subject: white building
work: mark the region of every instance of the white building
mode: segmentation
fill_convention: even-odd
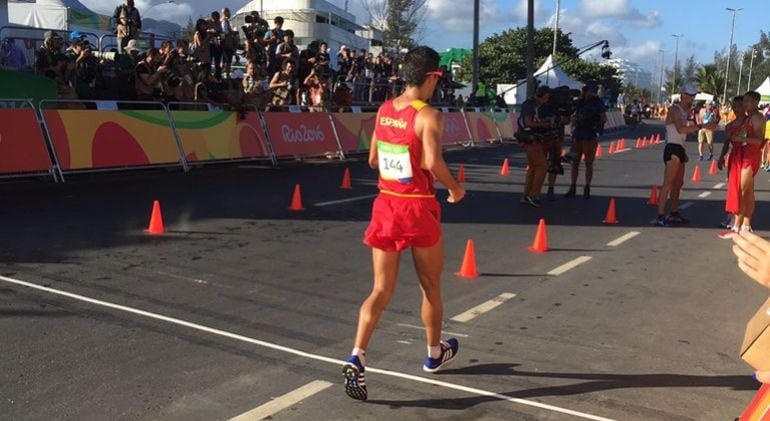
[[[652,89],[653,85],[653,77],[651,72],[643,68],[637,64],[624,59],[611,59],[606,61],[606,65],[616,68],[624,86],[632,85],[644,89]]]
[[[381,32],[371,28],[357,24],[355,16],[339,7],[325,0],[253,0],[241,8],[236,14],[236,23],[240,24],[243,20],[243,16],[252,11],[260,12],[261,17],[268,21],[272,28],[272,20],[279,15],[284,18],[283,29],[291,29],[295,35],[295,43],[301,48],[306,46],[314,40],[322,40],[327,42],[332,50],[337,51],[342,45],[357,50],[363,49],[377,53],[381,50],[383,36]]]

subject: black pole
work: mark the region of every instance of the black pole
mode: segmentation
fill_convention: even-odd
[[[473,94],[476,95],[479,79],[479,6],[480,0],[474,0],[473,37],[473,56],[472,58],[473,62],[472,89]]]
[[[535,85],[534,72],[535,71],[534,66],[534,0],[528,0],[527,25],[527,40],[526,63],[526,76],[527,80],[526,89],[527,98],[534,96]]]

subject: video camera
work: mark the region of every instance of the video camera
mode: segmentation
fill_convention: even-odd
[[[250,14],[245,16],[245,24],[241,26],[241,28],[249,42],[253,42],[255,35],[263,36],[267,32],[269,31],[269,25],[267,21],[256,16]]]
[[[554,108],[557,115],[559,116],[568,117],[574,114],[577,101],[581,94],[580,90],[575,89],[571,89],[567,86],[563,86],[551,89],[549,104]]]

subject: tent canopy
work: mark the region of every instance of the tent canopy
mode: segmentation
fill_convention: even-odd
[[[567,86],[572,89],[581,89],[582,83],[573,79],[565,73],[559,66],[560,65],[554,63],[553,56],[549,55],[539,69],[535,73],[535,78],[539,83],[540,86],[558,87],[563,86]]]
[[[473,53],[471,49],[452,48],[448,50],[439,54],[440,56],[440,65],[448,66],[446,67],[450,69],[453,63],[458,63],[462,62],[465,58],[472,55]]]
[[[770,77],[767,77],[764,81],[756,90],[761,96],[761,102],[765,103],[766,102],[770,102]]]
[[[66,31],[76,29],[90,30],[104,32],[112,32],[111,17],[98,14],[94,12],[77,0],[38,0],[34,2],[27,1],[11,0],[9,4],[9,22],[13,24],[38,28],[55,29]]]

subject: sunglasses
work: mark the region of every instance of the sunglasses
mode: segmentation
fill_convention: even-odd
[[[427,72],[426,75],[429,76],[430,76],[434,75],[440,78],[444,76],[444,72],[440,70],[436,70],[438,71]]]

